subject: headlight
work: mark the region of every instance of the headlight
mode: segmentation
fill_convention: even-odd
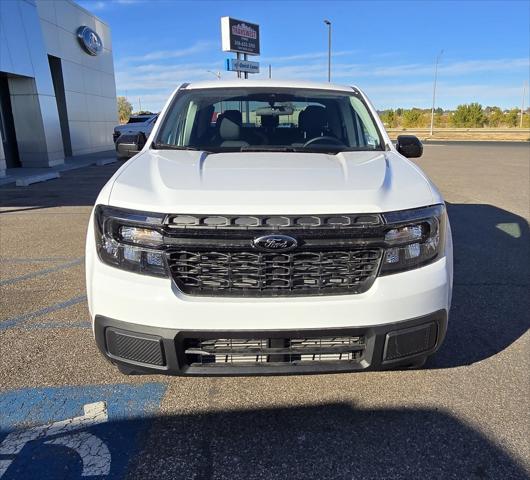
[[[386,213],[382,215],[386,224],[384,240],[386,247],[381,269],[381,275],[417,268],[423,266],[436,260],[443,255],[446,223],[446,214],[444,205],[436,205],[431,207],[395,212]]]
[[[109,207],[97,206],[95,212],[95,230],[97,250],[99,257],[103,263],[134,272],[158,276],[167,276],[167,270],[165,260],[162,224],[164,215],[129,211]]]

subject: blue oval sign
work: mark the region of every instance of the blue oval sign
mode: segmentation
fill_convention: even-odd
[[[281,252],[288,251],[292,250],[297,247],[298,241],[294,238],[290,236],[276,234],[278,235],[267,235],[256,238],[253,241],[253,246],[258,249],[263,251],[270,252]]]
[[[101,52],[103,48],[103,44],[101,39],[97,33],[94,30],[87,26],[80,26],[77,32],[78,39],[81,46],[85,51],[91,55],[96,56]]]

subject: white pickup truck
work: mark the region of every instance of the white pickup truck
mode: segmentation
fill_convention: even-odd
[[[394,147],[372,105],[357,87],[297,82],[234,80],[181,85],[169,99],[148,139],[135,147],[141,151],[116,172],[99,194],[89,225],[86,248],[87,293],[96,342],[103,355],[125,373],[160,373],[178,375],[243,375],[342,372],[418,367],[440,347],[445,335],[451,300],[453,270],[451,233],[443,197],[419,167],[405,157],[420,157],[423,147],[417,137],[401,136]]]
[[[135,155],[138,151],[134,149],[138,140],[138,135],[142,136],[139,138],[146,138],[151,132],[159,115],[155,114],[147,114],[143,115],[137,115],[131,116],[126,124],[115,126],[113,132],[113,138],[118,158],[129,158]]]

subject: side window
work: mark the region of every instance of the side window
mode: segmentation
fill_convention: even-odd
[[[376,148],[380,147],[380,140],[375,126],[368,111],[362,102],[358,98],[350,97],[351,106],[354,111],[355,121],[355,125],[357,132],[358,142],[358,146],[369,146],[375,149]]]
[[[159,139],[160,142],[174,145],[186,145],[185,141],[191,136],[191,129],[195,120],[195,116],[197,108],[195,103],[192,101],[180,108],[172,108],[170,111],[170,115],[165,119],[163,128],[160,134]]]

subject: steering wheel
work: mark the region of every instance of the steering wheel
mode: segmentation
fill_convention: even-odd
[[[309,140],[302,147],[306,147],[315,143],[319,142],[324,141],[324,140],[338,145],[342,146],[346,145],[343,142],[334,137],[330,136],[319,136],[321,137],[316,137]]]

